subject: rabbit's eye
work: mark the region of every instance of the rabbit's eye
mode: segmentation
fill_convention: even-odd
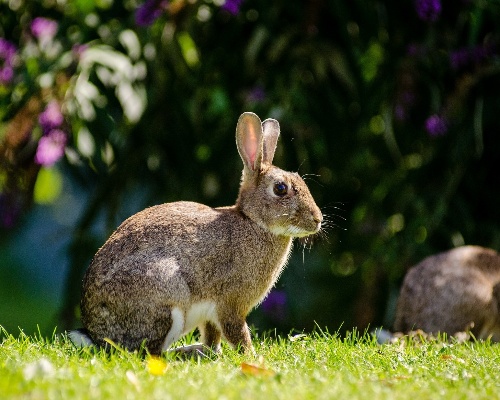
[[[288,192],[288,187],[285,183],[281,182],[279,182],[275,184],[273,190],[274,190],[274,194],[281,197],[286,195]]]

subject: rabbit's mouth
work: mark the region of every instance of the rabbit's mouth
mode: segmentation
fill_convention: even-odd
[[[321,222],[318,222],[314,229],[308,229],[294,225],[286,225],[288,226],[277,225],[270,228],[270,231],[274,234],[280,236],[285,236],[301,238],[317,233],[321,227]]]

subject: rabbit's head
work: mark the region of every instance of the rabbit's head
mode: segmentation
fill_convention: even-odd
[[[237,207],[248,217],[265,229],[277,235],[296,237],[302,237],[316,233],[320,230],[323,217],[303,179],[296,173],[287,172],[272,165],[274,155],[280,131],[279,124],[275,119],[267,119],[262,123],[258,116],[252,113],[246,112],[240,116],[236,130],[236,137],[237,147],[244,165],[240,190],[237,203]]]

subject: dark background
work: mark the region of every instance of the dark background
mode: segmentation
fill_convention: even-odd
[[[220,2],[198,1],[146,2],[157,18],[146,24],[141,18],[145,5],[132,1],[79,0],[60,6],[54,1],[23,1],[0,5],[0,36],[17,45],[18,57],[13,81],[0,85],[0,217],[0,324],[15,335],[19,327],[30,333],[39,328],[44,334],[78,325],[78,306],[81,277],[94,253],[123,219],[151,204],[190,199],[216,207],[235,203],[242,166],[233,140],[237,118],[245,110],[279,120],[282,132],[274,164],[306,176],[310,190],[329,221],[325,237],[316,237],[310,249],[297,242],[290,263],[268,299],[249,318],[259,331],[313,330],[316,325],[334,331],[383,325],[390,328],[398,289],[407,268],[427,255],[463,244],[477,244],[500,250],[500,55],[500,1],[401,1],[252,0]],[[53,166],[39,166],[33,159],[40,135],[37,117],[49,99],[56,99],[62,106],[68,139],[65,156]],[[38,16],[57,21],[59,29],[45,49],[30,36],[29,25]],[[90,82],[98,94],[86,102],[82,82]],[[102,51],[93,61],[74,53],[81,44],[84,52]],[[26,108],[34,98],[38,108]],[[91,107],[93,118],[81,110]]]

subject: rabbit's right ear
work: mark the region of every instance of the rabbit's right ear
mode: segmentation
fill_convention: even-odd
[[[236,130],[236,137],[237,147],[240,155],[246,168],[253,172],[260,170],[263,154],[263,137],[262,124],[260,119],[256,114],[249,112],[244,112],[239,118]]]
[[[278,121],[270,118],[263,121],[262,125],[264,138],[263,143],[263,161],[267,163],[272,164],[280,132],[280,127]]]

